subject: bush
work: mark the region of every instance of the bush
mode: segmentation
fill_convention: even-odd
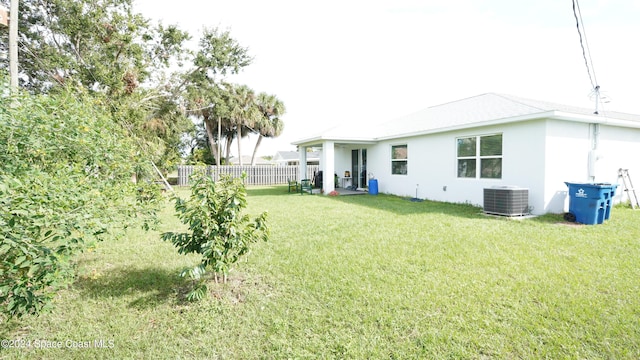
[[[88,242],[101,239],[114,224],[131,225],[137,217],[147,225],[154,219],[154,204],[159,200],[152,189],[144,189],[131,183],[131,173],[144,166],[135,142],[120,125],[116,125],[96,100],[67,90],[55,95],[41,96],[24,95],[0,98],[0,312],[13,316],[37,313],[46,308],[55,291],[73,277],[73,255],[82,250]],[[145,193],[146,201],[136,195]]]
[[[199,265],[183,271],[182,276],[189,276],[196,281],[209,270],[213,271],[215,276],[220,274],[226,278],[231,266],[250,250],[249,245],[259,240],[267,241],[269,233],[266,211],[251,221],[248,215],[241,213],[247,204],[246,197],[246,190],[243,183],[244,177],[234,179],[229,176],[223,176],[220,181],[214,182],[211,177],[201,174],[197,174],[191,187],[191,195],[189,200],[175,199],[175,208],[181,221],[189,226],[189,232],[181,233],[167,232],[162,234],[163,240],[172,242],[181,254],[197,253],[203,256]],[[200,280],[199,284],[188,296],[191,301],[202,298],[206,292],[204,281]]]

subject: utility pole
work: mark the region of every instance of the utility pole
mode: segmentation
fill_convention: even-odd
[[[13,91],[18,88],[18,46],[17,42],[18,38],[18,0],[11,0],[10,6],[10,10],[0,5],[0,26],[9,26],[9,59],[10,81],[10,86]]]
[[[9,47],[10,69],[10,88],[14,91],[18,89],[18,18],[19,0],[11,0],[10,5],[9,38]]]

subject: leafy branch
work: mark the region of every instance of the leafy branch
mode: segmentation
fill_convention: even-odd
[[[199,281],[197,285],[188,296],[188,300],[199,300],[206,294],[207,288],[202,276],[209,270],[213,271],[217,283],[218,275],[222,275],[224,282],[231,268],[241,257],[249,252],[251,244],[260,240],[267,241],[269,236],[269,229],[267,225],[267,213],[264,212],[252,220],[241,212],[247,207],[246,192],[243,182],[245,174],[240,178],[233,178],[224,175],[217,183],[210,177],[203,174],[198,174],[191,188],[192,193],[188,201],[175,197],[175,209],[180,220],[188,226],[189,231],[181,233],[166,232],[161,235],[163,240],[172,242],[180,254],[196,253],[202,255],[201,263],[183,271],[181,275]]]

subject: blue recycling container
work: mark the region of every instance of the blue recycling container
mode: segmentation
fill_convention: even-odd
[[[612,201],[618,184],[598,183],[573,183],[565,182],[569,189],[568,193],[569,197],[569,213],[575,216],[575,221],[579,223],[591,225],[600,224],[609,219],[612,205]]]
[[[370,179],[369,182],[368,186],[368,190],[370,195],[377,195],[378,193],[378,183],[377,179]]]

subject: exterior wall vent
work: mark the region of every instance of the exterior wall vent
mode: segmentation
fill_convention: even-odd
[[[484,213],[507,216],[523,216],[528,214],[528,189],[512,186],[498,186],[490,188],[484,188]]]

